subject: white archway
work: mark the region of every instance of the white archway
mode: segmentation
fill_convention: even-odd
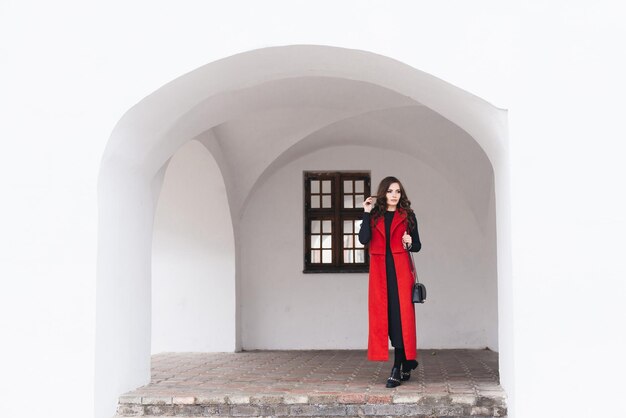
[[[238,251],[238,222],[247,198],[260,175],[288,149],[310,134],[337,121],[374,111],[420,104],[459,127],[481,147],[493,167],[497,218],[498,256],[498,284],[499,328],[500,366],[503,386],[510,391],[513,373],[512,350],[512,291],[510,281],[509,215],[506,113],[478,98],[441,80],[392,59],[367,52],[320,46],[287,46],[250,51],[208,64],[167,84],[129,110],[114,129],[103,157],[99,181],[99,212],[96,347],[96,417],[103,417],[112,414],[118,394],[146,383],[150,377],[150,256],[155,197],[159,192],[166,162],[182,144],[194,138],[199,140],[211,151],[224,177],[234,230],[236,255]],[[229,129],[228,122],[254,111],[290,108],[317,108],[319,116],[297,132],[275,136],[283,140],[263,150],[243,148],[231,143],[227,149],[217,136]],[[232,172],[229,158],[238,154],[239,164],[247,166],[246,173]],[[319,94],[319,86],[325,86],[335,94]],[[280,90],[299,94],[276,94]],[[236,324],[239,328],[240,317],[237,310]],[[237,333],[237,347],[242,346]]]
[[[241,242],[242,254],[239,280],[242,286],[241,301],[241,334],[244,349],[362,349],[367,337],[367,318],[363,301],[367,299],[367,274],[333,274],[313,275],[301,274],[302,249],[296,244],[304,241],[301,194],[303,171],[368,170],[371,174],[373,188],[384,175],[393,174],[402,180],[418,216],[424,249],[416,256],[418,270],[429,286],[432,297],[429,303],[417,308],[418,348],[489,348],[498,352],[496,248],[492,166],[483,151],[467,133],[424,106],[415,105],[373,111],[329,124],[305,137],[276,158],[258,178],[242,209],[240,223],[249,238]],[[224,142],[250,136],[240,128],[231,132],[218,132]],[[253,119],[257,138],[272,136],[266,131],[275,125],[269,120],[262,126]],[[280,262],[268,262],[268,253],[280,258]],[[298,332],[305,323],[306,333]]]
[[[235,288],[234,237],[228,202],[224,199],[225,187],[221,173],[210,152],[197,140],[188,141],[169,161],[156,208],[152,246],[152,270],[151,274],[152,312],[151,353],[178,352],[235,351]]]

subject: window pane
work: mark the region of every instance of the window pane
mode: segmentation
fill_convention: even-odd
[[[320,245],[321,239],[320,235],[311,235],[311,248],[320,248]]]
[[[364,247],[363,243],[362,245],[358,239],[358,237],[355,237],[354,241],[356,249],[357,248],[362,248]]]
[[[332,242],[331,235],[322,235],[322,248],[332,248]]]
[[[353,238],[354,236],[350,234],[351,235],[344,235],[343,238],[343,244],[344,248],[353,248]]]
[[[320,193],[320,181],[318,180],[311,180],[311,193]]]
[[[332,261],[332,251],[330,250],[322,250],[322,263],[331,263]]]
[[[329,220],[326,220],[322,221],[322,232],[327,233],[333,232],[332,231],[332,222]]]
[[[311,233],[315,234],[319,234],[320,233],[321,221],[319,220],[312,220],[311,223]]]
[[[345,180],[344,183],[344,193],[352,193],[352,184],[353,184],[351,180]]]
[[[359,180],[355,181],[355,192],[358,193],[363,193],[364,191],[364,181],[362,180]]]
[[[320,206],[320,196],[311,196],[311,207],[314,208],[319,208]]]
[[[353,230],[353,221],[344,221],[343,224],[344,225],[343,230],[344,233],[351,233]]]
[[[311,263],[320,263],[321,261],[321,257],[320,250],[312,250],[311,253]]]
[[[355,198],[355,207],[359,208],[362,207],[363,201],[364,203],[364,195],[356,195]]]
[[[357,220],[353,222],[355,227],[354,232],[358,234],[359,233],[362,221],[363,220]]]
[[[326,180],[322,181],[322,193],[331,193],[331,181],[329,180]]]
[[[354,207],[353,202],[353,195],[344,195],[344,208],[352,208]]]
[[[344,263],[352,263],[354,262],[353,257],[353,250],[344,250],[343,253],[343,259]]]
[[[364,250],[355,250],[355,262],[358,263],[364,263],[365,261],[365,254]]]
[[[322,207],[325,208],[330,208],[331,206],[331,196],[329,195],[323,195],[322,198]]]

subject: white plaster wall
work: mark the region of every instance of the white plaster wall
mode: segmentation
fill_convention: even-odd
[[[295,160],[278,170],[254,192],[242,221],[242,265],[242,341],[244,349],[363,349],[367,347],[367,274],[303,274],[303,171],[330,170],[371,170],[372,189],[376,189],[379,181],[386,175],[397,175],[403,183],[417,216],[423,248],[415,257],[418,271],[428,290],[428,303],[416,306],[418,348],[488,348],[497,351],[497,290],[493,201],[489,202],[490,211],[483,214],[491,227],[485,236],[462,193],[450,185],[440,173],[416,158],[398,152],[360,146],[326,147]],[[454,167],[458,174],[467,173],[477,165],[486,162],[468,159],[463,166]]]
[[[623,354],[626,350],[626,304],[626,256],[626,194],[624,190],[626,175],[626,126],[624,122],[624,98],[626,94],[626,56],[620,51],[626,38],[625,11],[622,5],[604,1],[590,6],[584,2],[558,2],[535,5],[518,4],[515,13],[525,17],[514,22],[512,41],[516,59],[515,83],[511,83],[510,125],[511,131],[513,271],[515,290],[516,405],[518,417],[555,416],[570,417],[619,416],[624,414],[614,409],[614,400],[622,399],[626,369]],[[532,31],[524,29],[532,21]]]
[[[235,351],[235,258],[233,230],[224,182],[217,164],[207,149],[197,141],[190,141],[179,150],[169,162],[163,183],[155,215],[152,254],[152,353],[179,351]]]

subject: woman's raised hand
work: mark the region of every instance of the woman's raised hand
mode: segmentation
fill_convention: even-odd
[[[377,198],[373,196],[369,196],[363,203],[363,207],[365,212],[369,213],[371,210],[374,203],[376,199]]]

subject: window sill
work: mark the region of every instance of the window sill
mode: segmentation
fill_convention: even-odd
[[[369,268],[367,265],[366,267],[354,268],[335,268],[323,269],[308,270],[306,269],[302,271],[304,274],[308,274],[331,273],[333,274],[338,273],[369,273]]]

